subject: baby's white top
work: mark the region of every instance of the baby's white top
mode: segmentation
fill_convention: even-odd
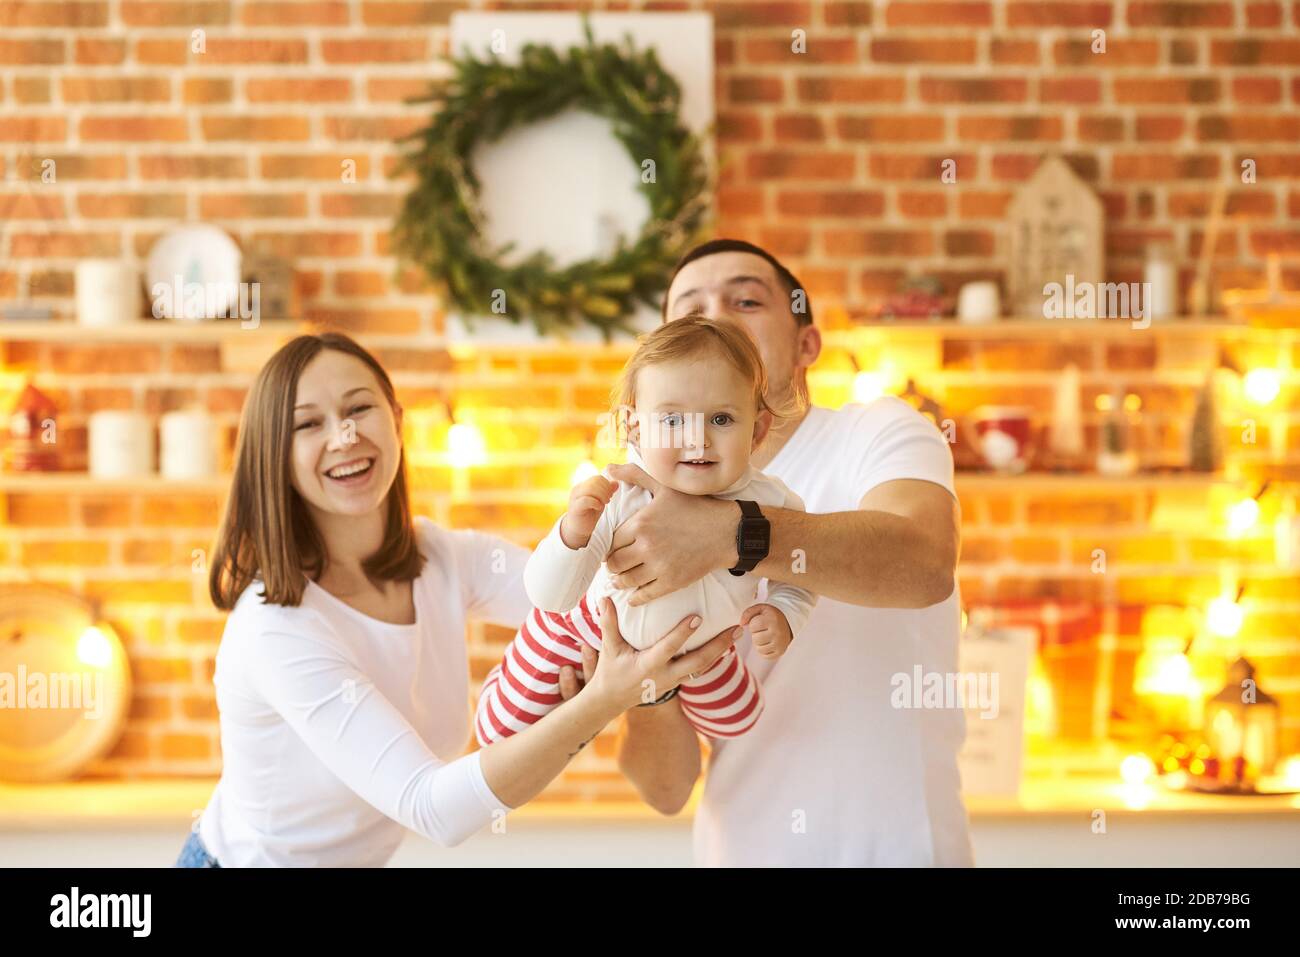
[[[529,558],[523,576],[529,598],[537,609],[565,614],[576,607],[585,593],[592,611],[597,613],[600,599],[608,594],[614,602],[620,634],[633,648],[644,649],[655,643],[686,617],[695,612],[704,619],[683,649],[697,648],[722,631],[737,624],[743,611],[758,600],[760,579],[752,573],[734,577],[727,569],[715,570],[693,584],[635,608],[628,603],[632,589],[615,589],[605,563],[616,528],[652,501],[652,494],[639,486],[621,483],[602,513],[586,547],[571,550],[560,537],[560,519]],[[712,497],[733,500],[752,500],[762,506],[804,510],[803,501],[779,480],[750,466],[735,483]],[[816,602],[816,596],[807,590],[784,583],[769,582],[763,600],[783,611],[794,634],[804,626]],[[642,464],[633,451],[629,453],[629,464]]]

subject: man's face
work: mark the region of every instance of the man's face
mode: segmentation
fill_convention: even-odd
[[[669,321],[697,311],[712,320],[727,318],[740,323],[754,339],[764,362],[769,380],[769,396],[780,400],[790,395],[795,381],[816,357],[820,341],[811,326],[799,326],[791,310],[791,294],[781,282],[772,266],[760,256],[744,252],[722,252],[703,257],[688,264],[675,276],[667,295]]]

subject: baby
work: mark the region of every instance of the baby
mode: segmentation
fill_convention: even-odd
[[[728,627],[747,626],[759,655],[778,658],[807,620],[817,598],[805,589],[769,581],[764,601],[758,602],[758,578],[721,569],[682,589],[635,607],[628,603],[632,590],[615,588],[604,564],[616,528],[652,500],[649,491],[597,475],[573,487],[567,510],[528,560],[524,584],[534,608],[485,682],[477,709],[476,734],[482,745],[523,730],[561,703],[557,676],[565,664],[581,670],[581,642],[601,649],[597,611],[601,597],[612,597],[621,636],[636,649],[648,648],[693,612],[703,618],[681,653],[694,649]],[[779,480],[754,469],[749,460],[778,413],[765,402],[766,374],[756,346],[742,326],[689,317],[666,323],[644,337],[625,366],[614,396],[620,427],[626,425],[630,460],[662,484],[684,493],[803,510],[803,502]],[[699,732],[712,738],[735,737],[752,727],[762,712],[761,687],[733,647],[709,669],[684,682],[677,691],[683,712]]]

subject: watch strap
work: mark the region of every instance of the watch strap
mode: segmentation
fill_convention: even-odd
[[[757,503],[749,500],[735,500],[741,511],[741,518],[737,528],[737,546],[738,560],[736,566],[727,570],[734,576],[741,576],[753,570],[762,559],[766,557],[767,552],[760,556],[745,556],[742,547],[743,533],[746,522],[756,520],[766,523],[766,519],[763,515]]]
[[[675,687],[664,694],[652,702],[643,702],[637,705],[637,707],[646,707],[655,706],[666,702],[676,696],[679,692],[679,688]]]

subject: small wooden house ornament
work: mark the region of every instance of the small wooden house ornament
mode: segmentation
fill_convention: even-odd
[[[1008,280],[1009,297],[1016,315],[1029,319],[1054,318],[1096,318],[1098,314],[1080,315],[1076,307],[1076,290],[1093,289],[1087,300],[1096,302],[1096,290],[1104,280],[1103,209],[1098,197],[1059,156],[1048,156],[1009,204],[1009,220],[1011,229]],[[1043,290],[1051,283],[1059,284],[1058,304],[1064,299],[1065,312],[1048,313],[1045,308],[1051,296]]]
[[[244,283],[258,283],[260,317],[269,320],[295,319],[299,317],[299,307],[294,269],[291,262],[285,258],[262,249],[254,249],[245,253],[242,262],[242,276]]]

